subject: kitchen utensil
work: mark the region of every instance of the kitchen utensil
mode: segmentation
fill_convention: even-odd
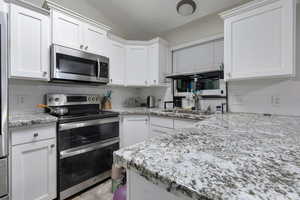
[[[49,110],[50,114],[56,115],[58,116],[62,116],[68,113],[68,108],[64,107],[57,107],[53,108],[48,106],[44,104],[38,104],[37,107],[40,108],[44,108]]]

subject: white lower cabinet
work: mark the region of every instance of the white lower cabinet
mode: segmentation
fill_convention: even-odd
[[[162,117],[149,116],[145,115],[137,116],[132,116],[128,115],[123,117],[122,122],[120,134],[121,142],[121,148],[136,144],[137,143],[142,142],[148,139],[159,136],[166,135],[171,135],[175,133],[174,130],[178,129],[191,127],[197,122],[196,120],[178,119]]]
[[[16,131],[12,131],[12,140],[13,145],[11,150],[12,188],[11,200],[50,200],[55,199],[57,195],[56,190],[56,176],[57,178],[56,169],[56,138],[53,138],[53,134],[55,137],[55,125],[41,128],[36,128]],[[31,139],[31,137],[35,138],[37,139]],[[41,139],[38,138],[42,135]]]
[[[136,144],[137,143],[145,141],[148,137],[149,129],[149,117],[147,116],[126,116],[122,119],[121,138],[121,148]]]

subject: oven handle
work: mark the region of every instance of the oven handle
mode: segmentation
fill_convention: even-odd
[[[84,148],[83,149],[75,150],[72,151],[68,150],[60,152],[60,159],[62,159],[78,155],[93,151],[110,146],[114,144],[116,144],[120,142],[120,140],[119,139],[115,139],[107,142],[99,142],[94,144],[88,145]]]
[[[115,118],[108,118],[93,120],[86,121],[80,122],[76,122],[61,124],[59,126],[59,131],[68,130],[78,128],[90,126],[94,125],[98,125],[110,123],[119,122],[119,118],[117,117],[113,117]]]

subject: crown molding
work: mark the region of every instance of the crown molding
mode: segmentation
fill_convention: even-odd
[[[51,1],[52,0],[46,0],[43,5],[43,9],[44,8],[51,11],[51,10],[55,10],[66,14],[76,18],[80,19],[80,20],[90,24],[98,27],[107,31],[111,31],[112,30],[111,27],[108,26],[95,20],[91,19],[80,14],[76,12],[62,6],[56,3]]]
[[[161,44],[166,45],[164,46],[169,46],[169,43],[165,40],[161,38],[158,37],[151,40],[145,41],[131,40],[127,40],[118,36],[115,35],[111,33],[108,33],[108,38],[114,41],[121,43],[125,45],[145,45],[145,46],[158,43]]]
[[[38,12],[42,14],[48,15],[50,14],[49,10],[39,7],[33,4],[23,0],[6,0],[4,1],[10,4],[13,4],[24,7],[25,8],[32,10],[36,12]]]
[[[226,19],[230,17],[235,16],[242,13],[253,10],[257,8],[261,7],[265,5],[279,1],[281,0],[255,0],[253,1],[252,1],[237,7],[227,11],[225,11],[219,14],[220,17],[224,19]],[[296,0],[298,1],[300,0]]]

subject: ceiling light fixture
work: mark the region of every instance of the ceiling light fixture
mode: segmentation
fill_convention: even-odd
[[[182,0],[178,2],[177,6],[177,10],[178,14],[179,14],[183,16],[187,16],[191,15],[195,12],[197,7],[196,3],[192,0]]]

